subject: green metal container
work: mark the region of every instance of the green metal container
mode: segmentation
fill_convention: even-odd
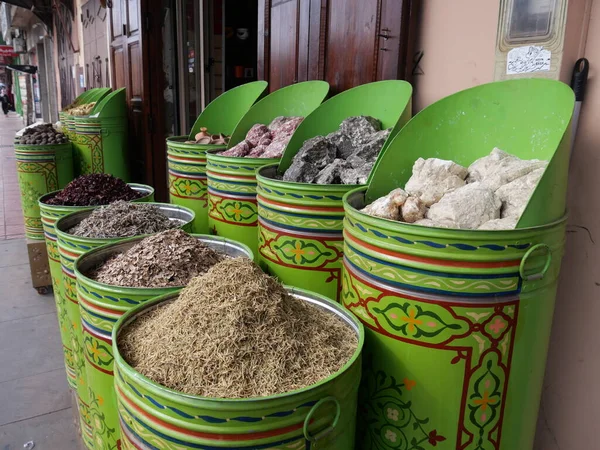
[[[361,356],[364,329],[352,315],[328,299],[306,291],[291,288],[290,292],[298,298],[336,314],[357,333],[359,345],[351,360],[338,372],[314,385],[284,394],[261,398],[241,399],[215,399],[183,394],[157,384],[132,369],[119,353],[117,342],[121,330],[139,315],[152,308],[176,298],[178,293],[166,295],[139,306],[122,316],[114,327],[112,336],[114,357],[115,385],[122,438],[125,449],[153,448],[168,449],[297,449],[349,450],[354,448],[358,385],[361,377]]]
[[[92,434],[95,426],[90,408],[93,408],[93,400],[90,396],[86,373],[83,335],[74,267],[75,260],[84,253],[97,247],[125,240],[121,238],[90,238],[80,237],[68,234],[68,230],[75,226],[90,215],[93,210],[85,210],[69,214],[59,219],[55,225],[62,272],[62,292],[64,293],[67,319],[71,325],[71,345],[73,361],[77,382],[77,392],[80,405],[80,420],[83,438],[89,448],[112,448],[110,447],[97,447],[97,438]],[[193,211],[174,205],[154,203],[169,218],[182,220],[181,228],[189,232],[194,216]]]
[[[93,280],[86,275],[110,258],[129,249],[143,238],[133,238],[111,245],[104,246],[86,253],[75,262],[75,271],[83,334],[83,344],[90,401],[90,410],[93,426],[94,441],[99,449],[108,449],[117,448],[120,437],[118,417],[114,390],[112,337],[113,327],[118,319],[130,309],[152,298],[175,291],[182,287],[154,288],[132,288],[108,285]],[[217,251],[235,257],[243,256],[254,258],[247,246],[222,238],[199,235],[195,235],[198,239]]]
[[[254,253],[258,255],[258,216],[256,196],[256,170],[261,166],[278,162],[280,158],[241,158],[222,156],[218,154],[222,150],[209,150],[207,154],[207,163],[208,195],[209,203],[208,222],[211,233],[233,239],[242,242],[250,247]],[[321,81],[309,81],[288,86],[273,92],[255,104],[240,121],[233,132],[228,148],[233,147],[243,140],[252,126],[259,123],[267,125],[278,116],[306,116],[319,106],[326,96],[329,89],[328,83]]]
[[[15,144],[15,155],[25,227],[26,238],[38,240],[44,239],[44,233],[42,225],[38,200],[42,195],[62,188],[73,179],[72,143],[56,145],[23,145]]]
[[[90,115],[74,117],[76,138],[74,144],[79,174],[102,173],[107,173],[128,181],[129,177],[129,166],[127,136],[128,127],[126,106],[125,89],[123,88],[111,93],[98,102]]]
[[[239,86],[224,93],[211,102],[203,111],[196,121],[189,136],[179,136],[167,138],[167,161],[168,165],[170,202],[191,208],[195,211],[196,215],[193,232],[206,234],[209,232],[208,219],[208,203],[206,165],[206,151],[212,149],[224,150],[227,146],[221,145],[186,144],[185,141],[190,140],[199,132],[201,127],[206,127],[210,133],[215,134],[222,133],[226,135],[231,135],[240,120],[266,89],[267,83],[263,81],[258,81]]]
[[[337,300],[341,291],[341,283],[343,238],[342,234],[344,213],[342,199],[344,194],[357,187],[356,185],[322,185],[281,181],[280,176],[290,165],[293,157],[300,149],[306,140],[318,135],[326,135],[338,129],[342,121],[351,116],[366,115],[373,116],[381,121],[383,128],[394,128],[383,148],[382,153],[396,134],[410,118],[412,87],[404,81],[391,80],[367,84],[345,91],[324,102],[302,122],[290,140],[279,166],[275,165],[265,166],[257,171],[257,192],[259,232],[258,238],[259,260],[264,270],[280,279],[284,283],[313,291]]]
[[[63,288],[63,276],[55,226],[56,222],[62,217],[74,212],[96,208],[92,206],[87,207],[49,205],[45,202],[54,197],[58,191],[54,191],[39,198],[39,204],[42,223],[46,244],[59,326],[63,348],[65,365],[69,386],[77,392],[78,382],[77,372],[73,353],[72,330],[72,323],[69,319],[67,311],[67,300]],[[129,183],[130,187],[147,195],[135,201],[146,202],[154,199],[154,189],[146,185]],[[86,406],[80,404],[81,409],[85,412]]]
[[[473,449],[526,450],[533,446],[558,278],[565,240],[566,218],[544,226],[504,231],[453,230],[423,227],[368,216],[357,210],[365,206],[365,187],[345,195],[343,304],[361,320],[366,328],[365,362],[360,396],[363,414],[359,419],[362,449],[411,448]]]

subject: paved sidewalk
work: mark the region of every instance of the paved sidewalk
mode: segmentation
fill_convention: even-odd
[[[35,444],[35,450],[74,450],[80,448],[75,425],[70,393],[67,384],[61,343],[53,295],[40,295],[32,288],[23,223],[12,143],[15,131],[23,127],[21,119],[13,113],[8,118],[0,117],[0,356],[0,450],[22,450],[25,443],[32,440]]]

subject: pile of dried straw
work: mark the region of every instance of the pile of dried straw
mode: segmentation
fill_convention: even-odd
[[[205,275],[194,278],[175,301],[164,304],[140,316],[123,330],[118,343],[121,353],[133,368],[161,385],[189,394],[217,398],[240,398],[261,397],[288,392],[314,384],[341,369],[353,355],[357,347],[356,333],[337,316],[293,297],[274,279],[266,275],[251,261],[245,258],[229,258],[215,265]]]

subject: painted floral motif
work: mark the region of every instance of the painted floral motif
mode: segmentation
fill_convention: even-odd
[[[251,203],[244,202],[238,201],[224,201],[222,204],[221,208],[220,208],[226,218],[233,222],[241,222],[246,223],[251,222],[256,223],[257,212],[255,206]]]
[[[187,198],[191,198],[204,202],[202,207],[206,208],[208,204],[208,196],[206,190],[206,180],[196,180],[177,177],[177,176],[171,174],[169,175],[170,185],[170,194],[178,197]]]
[[[84,342],[86,353],[86,355],[94,365],[101,367],[111,367],[114,360],[111,349],[100,341],[89,336],[90,335],[85,334],[84,338]]]
[[[85,147],[84,149],[78,148],[80,163],[82,174],[96,173],[100,173],[104,172],[103,146],[102,142],[102,138],[100,134],[87,134],[77,133],[77,146]]]
[[[117,440],[119,434],[116,428],[108,426],[104,412],[101,411],[105,400],[101,396],[96,394],[92,389],[89,389],[90,402],[89,407],[93,432],[93,440],[95,443],[95,450],[118,450],[120,447],[120,440]]]
[[[415,381],[405,378],[404,383],[398,383],[394,376],[389,376],[382,371],[373,372],[372,367],[371,355],[367,355],[364,364],[367,377],[363,378],[360,394],[359,405],[361,405],[358,436],[364,436],[361,448],[366,448],[377,450],[397,449],[404,450],[426,450],[447,439],[429,425],[429,419],[417,416],[415,409],[406,391],[411,390],[417,386]],[[409,390],[406,381],[411,382]]]

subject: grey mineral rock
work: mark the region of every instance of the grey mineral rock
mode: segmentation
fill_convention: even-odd
[[[496,194],[502,202],[501,218],[514,218],[519,219],[526,207],[528,202],[543,174],[546,169],[539,168],[509,183],[502,186],[496,190]]]
[[[469,183],[479,181],[485,184],[495,191],[502,186],[528,174],[533,171],[547,166],[548,162],[537,160],[523,160],[513,155],[507,153],[495,147],[489,155],[479,159],[470,165],[468,169],[469,174],[467,179]]]
[[[500,218],[500,211],[502,203],[492,190],[482,183],[478,182],[474,182],[454,190],[445,194],[439,202],[431,206],[427,214],[427,218],[439,223],[452,222],[456,224],[456,228],[463,229],[477,229],[484,223],[490,220]]]
[[[329,142],[336,146],[337,150],[337,157],[345,160],[357,150],[350,138],[342,132],[338,130],[327,135]]]
[[[386,129],[371,135],[363,139],[361,144],[357,145],[358,149],[347,159],[351,162],[352,159],[359,158],[367,162],[375,162],[381,150],[391,131],[391,129]]]
[[[292,164],[289,169],[284,173],[284,181],[292,181],[311,182],[320,171],[335,160],[337,151],[336,147],[329,142],[324,136],[317,136],[306,141],[300,150],[293,159]]]
[[[451,161],[443,160],[436,158],[431,158],[427,159],[419,158],[413,165],[412,175],[405,187],[406,191],[415,196],[418,196],[426,206],[430,206],[439,201],[447,192],[465,185],[465,179],[467,176],[467,169]]]
[[[401,209],[403,221],[409,223],[413,223],[418,221],[424,219],[427,211],[427,208],[423,202],[417,197],[408,197],[402,206],[402,209]]]
[[[342,184],[366,184],[367,180],[374,165],[374,161],[370,163],[365,163],[360,167],[354,168],[349,164],[344,165],[340,173],[340,177]]]
[[[361,212],[373,216],[397,221],[402,220],[401,209],[402,206],[408,198],[408,194],[401,188],[397,188],[389,193],[388,195],[379,198],[362,209]]]
[[[364,137],[364,136],[373,134],[381,130],[381,124],[378,119],[368,116],[357,116],[353,117],[350,117],[341,122],[340,131],[350,137],[353,142],[360,142]]]
[[[317,184],[341,184],[340,175],[341,171],[344,166],[345,162],[341,159],[335,159],[333,162],[321,170],[314,179],[313,182]]]
[[[481,230],[506,230],[515,229],[518,222],[518,218],[512,217],[506,217],[508,218],[493,219],[481,225],[478,229]]]
[[[294,160],[293,164],[286,171],[283,176],[284,181],[311,183],[318,174],[319,170],[316,166],[308,162],[300,160]]]

